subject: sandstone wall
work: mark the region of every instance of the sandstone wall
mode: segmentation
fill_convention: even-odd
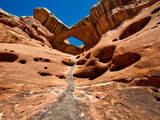
[[[70,28],[69,28],[59,20],[50,12],[47,9],[43,8],[36,8],[34,11],[34,18],[41,22],[48,30],[57,36],[56,38],[51,41],[52,47],[61,51],[65,51],[69,53],[71,53],[72,49],[65,46],[64,40],[71,36],[75,37],[83,42],[85,46],[85,49],[92,47],[95,43],[97,43],[102,35],[109,30],[114,29],[119,26],[122,22],[132,17],[133,17],[144,8],[145,8],[152,5],[153,4],[159,0],[119,0],[121,1],[113,0],[102,0],[90,9],[90,15],[84,18],[79,22],[74,25]],[[75,45],[74,49],[76,49]]]

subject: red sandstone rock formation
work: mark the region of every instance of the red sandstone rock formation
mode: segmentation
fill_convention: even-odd
[[[84,18],[79,22],[69,28],[60,21],[48,10],[44,8],[36,8],[34,11],[34,18],[41,22],[48,30],[56,35],[55,39],[51,41],[51,43],[52,47],[61,51],[66,52],[72,54],[73,50],[77,51],[77,49],[78,49],[79,53],[83,51],[79,48],[75,48],[77,47],[75,46],[69,46],[71,45],[66,46],[64,42],[65,39],[71,37],[71,36],[75,37],[80,40],[84,43],[86,49],[91,47],[98,42],[101,36],[106,32],[111,29],[115,29],[116,28],[124,21],[134,16],[144,8],[149,6],[160,0],[118,0],[120,1],[114,0],[102,0],[94,6],[92,8],[90,11],[90,16],[88,16]]]
[[[160,33],[159,35],[160,27],[160,4],[158,3],[151,7],[144,10],[135,17],[133,19],[127,20],[116,29],[108,32],[104,34],[101,38],[99,42],[96,46],[80,55],[77,59],[76,67],[73,73],[76,85],[74,94],[81,105],[81,109],[88,112],[83,115],[89,115],[89,118],[104,120],[111,119],[128,119],[126,120],[134,119],[147,120],[152,119],[156,120],[160,119],[160,109],[159,111],[160,103],[160,45]]]
[[[100,120],[160,120],[160,33],[160,2],[146,0],[142,1],[128,0],[123,1],[105,0],[101,0],[96,6],[91,9],[91,16],[84,19],[77,24],[70,28],[64,25],[51,14],[51,19],[58,23],[58,27],[50,24],[47,18],[39,19],[39,22],[31,17],[23,17],[19,18],[0,10],[0,38],[1,43],[0,52],[0,119],[5,120],[32,120],[36,119],[41,120]],[[87,38],[92,36],[85,36],[86,32],[85,27],[81,26],[83,20],[90,19],[94,13],[102,17],[97,18],[97,23],[95,28],[101,33],[99,37],[94,37],[95,41],[85,41],[86,48],[84,52],[76,56],[60,52],[59,50],[71,53],[71,49],[76,51],[71,54],[76,54],[82,52],[80,48],[70,45],[67,39],[71,35],[69,32],[76,29]],[[108,12],[107,17],[113,19],[113,15],[122,16],[120,21],[115,25],[106,27],[107,24],[104,6],[108,11],[112,11],[112,18]],[[92,29],[93,26],[87,25],[87,30],[92,31],[95,36],[97,36]],[[38,8],[38,16],[44,10],[48,14],[45,9]],[[63,50],[59,48],[57,41],[61,41]],[[98,28],[97,24],[103,24],[103,30]],[[53,33],[52,26],[56,30]],[[36,11],[33,16],[36,18]],[[58,50],[52,49],[52,47],[57,48]],[[107,20],[114,24],[113,21]],[[130,12],[127,15],[126,11]],[[76,32],[74,35],[78,35]]]
[[[51,33],[43,26],[36,20],[31,17],[21,17],[18,19],[12,19],[14,18],[6,15],[8,14],[3,11],[0,11],[0,31],[1,29],[0,38],[0,42],[3,43],[8,43],[21,44],[25,44],[40,47],[47,47],[51,48],[51,46],[49,42],[53,39],[54,39],[54,35]]]
[[[70,29],[65,25],[58,19],[48,10],[45,8],[36,8],[34,11],[34,16],[32,16],[36,19],[41,22],[41,24],[45,26],[50,32],[54,34],[55,38],[53,38],[50,42],[53,48],[57,49],[63,52],[69,53],[74,55],[79,54],[83,52],[83,49],[79,47],[74,46],[76,45],[71,45],[65,42],[65,40],[69,37],[71,36],[60,38],[64,40],[54,40],[57,38],[63,33],[64,33]]]

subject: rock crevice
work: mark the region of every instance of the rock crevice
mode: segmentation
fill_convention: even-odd
[[[76,65],[73,65],[70,69],[66,76],[66,82],[68,83],[68,87],[66,89],[58,99],[58,101],[52,105],[53,104],[49,105],[51,107],[46,107],[45,112],[39,113],[31,117],[30,120],[39,119],[44,120],[42,119],[46,120],[44,119],[51,120],[49,119],[56,120],[83,120],[84,118],[80,116],[80,109],[78,108],[78,104],[76,100],[74,98],[73,94],[75,85],[74,84],[72,72],[74,70],[75,66]],[[75,56],[73,56],[71,60],[74,64],[75,63]]]

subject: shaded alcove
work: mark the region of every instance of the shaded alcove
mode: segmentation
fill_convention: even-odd
[[[77,47],[83,45],[84,45],[84,43],[78,39],[74,37],[69,37],[68,39],[70,44],[76,45]]]

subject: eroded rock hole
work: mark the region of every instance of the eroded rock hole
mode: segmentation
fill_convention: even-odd
[[[111,63],[109,63],[112,59],[116,46],[107,46],[103,47],[99,49],[98,48],[94,54],[95,58],[90,59],[86,59],[86,55],[83,59],[79,59],[76,64],[79,65],[84,65],[84,63],[86,67],[85,68],[81,68],[77,69],[73,75],[74,77],[83,78],[89,78],[89,80],[92,80],[100,76],[106,72],[111,66]]]
[[[37,72],[42,76],[52,76],[52,74],[45,72]]]
[[[44,62],[50,62],[50,60],[48,59],[44,59]]]
[[[88,61],[85,59],[81,59],[77,61],[76,64],[77,65],[83,65]]]
[[[157,13],[160,9],[160,7],[158,8],[157,8],[150,13],[153,14]]]
[[[160,102],[160,97],[156,97],[156,101]]]
[[[148,77],[148,81],[145,83],[148,85],[153,86],[157,88],[159,88],[160,86],[160,76],[158,75],[159,76],[154,76]]]
[[[155,88],[153,88],[152,91],[157,92],[159,92],[159,90]]]
[[[61,79],[65,79],[65,75],[57,75],[55,76]]]
[[[112,66],[110,70],[111,71],[118,71],[123,69],[135,63],[140,60],[141,56],[139,54],[135,53],[126,53],[122,55],[118,55],[113,59],[112,64]]]
[[[0,91],[10,90],[12,88],[8,88],[0,87]]]
[[[85,57],[87,59],[89,59],[91,54],[92,53],[88,53]]]
[[[48,69],[48,67],[44,67],[44,69]]]
[[[8,90],[5,88],[1,88],[2,91]]]
[[[77,73],[73,74],[74,77],[81,78],[88,78],[90,76],[84,72],[82,73]]]
[[[39,59],[37,58],[32,59],[36,62],[38,62]]]
[[[65,59],[61,61],[64,65],[71,66],[73,66],[75,63],[70,59]]]
[[[116,47],[117,46],[108,46],[106,47],[105,47],[97,51],[97,53],[95,55],[96,58],[99,58],[99,61],[103,63],[107,63],[111,60]]]
[[[10,50],[10,52],[14,52],[14,50]]]
[[[37,58],[32,59],[36,62],[40,61],[41,62],[50,62],[50,60],[49,59]]]
[[[96,64],[96,63],[95,59],[91,59],[91,61],[90,59],[86,65],[87,67],[90,66],[95,66]]]
[[[108,69],[109,65],[110,66],[109,64],[108,67],[97,67],[90,72],[89,76],[89,80],[93,80],[104,74]]]
[[[39,60],[43,60],[43,58],[39,58]]]
[[[118,41],[118,39],[113,39],[112,42],[114,42]]]
[[[86,67],[85,68],[81,68],[74,73],[73,76],[79,78],[89,78],[89,80],[92,80],[100,76],[104,73],[110,68],[110,64],[102,65],[98,63],[96,59],[91,59],[93,60],[89,60],[86,64]]]
[[[20,60],[19,63],[24,64],[26,64],[26,60]]]
[[[75,58],[78,59],[80,58],[80,55],[79,55]]]
[[[99,96],[94,97],[97,99],[100,99]]]
[[[18,56],[14,54],[8,53],[0,53],[0,62],[13,62],[17,60],[18,58]]]
[[[134,23],[133,23],[126,28],[120,36],[119,39],[121,40],[126,38],[130,36],[143,29],[149,22],[151,18],[152,17],[148,17],[144,18]]]

